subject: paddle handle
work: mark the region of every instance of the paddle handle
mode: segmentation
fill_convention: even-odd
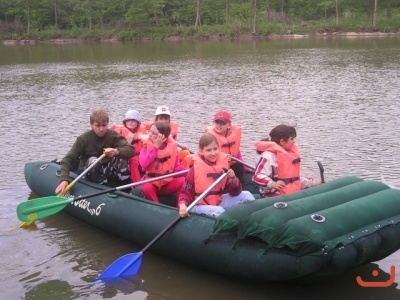
[[[250,164],[243,162],[245,161],[240,160],[237,158],[233,156],[231,156],[231,160],[232,160],[241,164],[245,166],[254,171],[255,169],[255,167],[250,165]]]
[[[228,175],[224,172],[221,176],[196,199],[187,207],[187,211],[189,211],[201,200],[218,184]],[[151,241],[148,245],[143,248],[141,252],[143,253],[144,252],[148,249],[156,242],[171,228],[179,221],[182,219],[179,215]]]
[[[61,196],[63,195],[71,189],[73,189],[72,188],[76,182],[89,172],[95,165],[103,159],[106,155],[104,152],[100,157],[95,160],[97,161],[95,161],[87,168],[78,176],[65,188],[63,192],[57,195],[57,196]]]
[[[322,163],[319,161],[317,161],[318,166],[320,171],[321,183],[325,183],[324,173],[324,169]]]

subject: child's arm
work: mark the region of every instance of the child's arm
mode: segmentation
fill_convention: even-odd
[[[156,147],[152,147],[149,149],[147,149],[147,146],[143,146],[140,152],[139,157],[139,162],[141,166],[144,171],[148,170],[156,157],[158,149]]]
[[[312,178],[313,177],[308,177],[300,176],[301,188],[302,190],[305,189],[321,184],[321,181],[317,180],[317,181]]]
[[[177,208],[178,206],[180,216],[183,217],[189,216],[187,209],[187,206],[194,201],[195,197],[194,176],[194,172],[193,168],[190,168],[188,174],[187,172],[186,178],[179,193],[177,203]]]

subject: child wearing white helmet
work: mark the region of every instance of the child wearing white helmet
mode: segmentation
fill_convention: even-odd
[[[141,170],[138,158],[138,155],[143,145],[140,136],[147,132],[146,128],[141,122],[141,118],[140,113],[136,110],[128,110],[125,115],[122,124],[118,124],[111,126],[111,129],[117,132],[121,135],[126,138],[129,144],[135,149],[136,155],[130,159],[130,163],[131,181],[134,182],[140,181],[141,177]]]

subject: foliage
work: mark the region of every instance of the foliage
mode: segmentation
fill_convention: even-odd
[[[201,38],[220,36],[233,36],[240,34],[253,33],[253,25],[256,29],[256,34],[262,35],[296,33],[309,33],[343,31],[398,31],[400,27],[400,0],[378,0],[378,9],[377,28],[372,28],[372,18],[375,0],[208,0],[200,0],[200,17],[202,25],[195,29],[196,9],[195,0],[32,0],[0,0],[0,38],[18,38],[44,39],[60,37],[75,37],[92,40],[109,37],[113,35],[120,39],[162,39],[177,35],[182,37]],[[336,26],[336,1],[338,4],[340,26]]]

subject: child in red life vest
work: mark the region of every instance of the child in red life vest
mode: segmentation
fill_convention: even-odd
[[[319,185],[321,181],[315,181],[311,178],[307,178],[300,175],[300,158],[298,148],[295,142],[296,132],[295,127],[281,124],[271,130],[270,134],[270,139],[265,139],[255,142],[256,151],[261,155],[252,179],[260,188],[260,197],[268,197],[287,194],[295,192],[314,186]]]
[[[219,151],[218,141],[214,135],[207,133],[202,135],[199,141],[199,152],[193,156],[193,164],[188,173],[184,184],[179,194],[177,204],[180,216],[184,217],[188,216],[187,206],[195,200],[200,195],[219,177],[223,174],[224,170],[228,169],[226,177],[196,205],[192,208],[191,212],[210,215],[216,217],[230,207],[243,203],[254,200],[254,196],[249,191],[242,191],[242,185],[232,169],[229,169],[229,156],[226,153]]]
[[[156,121],[150,128],[147,140],[143,142],[143,146],[139,155],[139,162],[142,168],[146,173],[143,179],[156,177],[159,176],[180,171],[185,169],[180,163],[178,157],[178,149],[177,144],[170,136],[170,126],[167,122]],[[180,190],[185,179],[185,177],[170,177],[168,178],[148,183],[142,185],[142,192],[145,198],[155,202],[159,202],[158,195],[172,195]]]
[[[242,161],[243,159],[240,150],[241,141],[242,135],[242,131],[241,127],[237,125],[232,123],[232,119],[230,113],[224,110],[222,110],[215,113],[214,118],[213,125],[209,126],[205,129],[205,132],[213,134],[216,138],[220,147],[220,151],[229,154]],[[244,166],[242,164],[231,161],[231,167],[234,171],[239,180],[242,180],[244,170]]]
[[[146,133],[147,131],[145,127],[141,122],[141,117],[139,112],[135,110],[128,110],[125,115],[125,117],[123,120],[123,124],[114,125],[110,128],[117,132],[121,135],[127,139],[128,143],[132,145],[135,150],[135,156],[130,159],[129,164],[131,177],[131,181],[134,182],[140,181],[141,177],[141,168],[139,164],[139,160],[138,156],[142,147],[142,142],[140,136]]]

